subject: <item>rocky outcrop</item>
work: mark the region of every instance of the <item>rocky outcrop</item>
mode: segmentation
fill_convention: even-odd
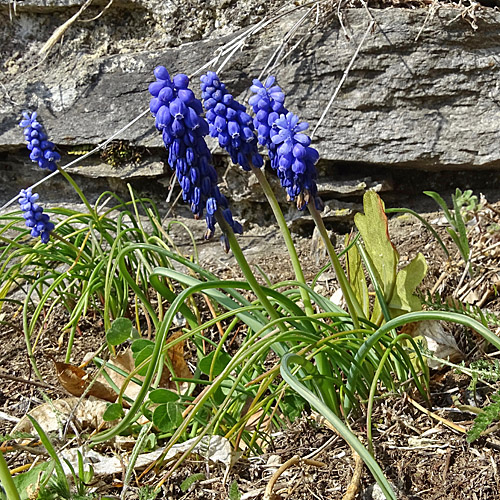
[[[381,9],[343,9],[339,18],[337,10],[309,10],[308,5],[278,9],[283,2],[246,2],[190,0],[182,3],[153,0],[115,0],[106,11],[107,1],[97,1],[81,14],[87,21],[102,12],[101,17],[86,23],[76,20],[44,60],[37,52],[55,30],[84,4],[84,0],[26,0],[22,3],[0,0],[0,9],[7,22],[1,29],[3,39],[0,118],[0,152],[5,152],[0,171],[5,170],[5,154],[12,159],[22,146],[22,135],[16,126],[22,109],[38,110],[52,139],[65,152],[101,143],[147,109],[149,97],[147,90],[155,65],[162,64],[174,72],[198,73],[209,61],[213,70],[225,63],[220,75],[234,94],[244,101],[252,78],[272,72],[287,92],[287,106],[315,127],[358,48],[346,80],[313,138],[324,162],[320,181],[331,198],[342,198],[342,189],[355,196],[349,186],[331,191],[332,173],[339,164],[365,167],[356,178],[347,179],[356,188],[370,170],[407,168],[437,172],[443,169],[492,169],[500,167],[500,12],[489,8]],[[138,163],[117,169],[94,157],[78,172],[101,177],[162,176],[166,173],[161,159],[162,143],[148,115],[116,136],[130,146],[144,148]],[[222,50],[253,26],[261,28],[233,52]],[[376,176],[365,181],[365,188],[383,181]],[[274,19],[266,5],[276,8]]]

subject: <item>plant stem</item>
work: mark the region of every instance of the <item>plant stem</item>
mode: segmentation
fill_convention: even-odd
[[[320,214],[314,205],[314,202],[309,202],[307,206],[312,217],[318,229],[323,240],[339,283],[341,289],[354,325],[354,329],[359,329],[359,317],[364,317],[362,310],[350,286],[332,243]]]
[[[216,219],[223,232],[228,239],[232,251],[246,279],[257,297],[269,315],[272,320],[280,319],[280,315],[273,307],[268,298],[257,281],[245,257],[239,244],[231,227],[227,222],[221,212],[218,209],[215,214]],[[279,326],[282,331],[286,330],[286,327],[280,322]]]
[[[62,168],[58,167],[59,173],[68,181],[80,198],[87,208],[89,212],[93,217],[97,224],[98,219],[97,214],[94,208],[92,207],[80,188],[70,175]]]
[[[0,481],[2,485],[9,500],[20,500],[20,496],[18,492],[2,452],[0,452]]]
[[[305,278],[303,272],[291,235],[280,207],[275,195],[263,171],[259,168],[252,167],[252,171],[257,178],[270,205],[282,234],[286,246],[289,254],[297,281],[301,283],[306,284]],[[300,292],[306,313],[309,317],[314,314],[314,310],[307,289],[300,287]]]

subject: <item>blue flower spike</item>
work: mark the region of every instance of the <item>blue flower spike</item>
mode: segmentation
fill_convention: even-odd
[[[43,243],[49,243],[50,235],[54,228],[54,224],[50,220],[49,215],[43,213],[43,209],[37,202],[40,196],[36,193],[32,193],[31,187],[20,191],[19,198],[18,200],[25,219],[26,226],[31,229],[31,237],[40,237]]]
[[[57,162],[61,158],[59,153],[55,149],[55,145],[49,141],[43,127],[37,119],[37,113],[33,112],[31,115],[27,112],[23,112],[24,119],[21,121],[19,125],[24,128],[24,133],[28,148],[31,152],[30,155],[30,159],[38,164],[40,168],[54,172],[57,168]]]
[[[231,213],[227,200],[219,191],[217,173],[211,162],[211,155],[204,137],[209,134],[209,126],[203,117],[203,108],[201,103],[189,88],[189,78],[183,74],[178,74],[172,78],[164,66],[159,66],[153,71],[157,80],[149,85],[149,91],[152,96],[150,103],[150,109],[155,119],[156,128],[162,133],[163,141],[168,152],[168,163],[175,171],[177,179],[181,187],[184,201],[188,203],[195,218],[201,218],[205,215],[207,227],[205,239],[213,237],[216,222],[215,215],[219,209],[231,226],[234,232],[241,234],[243,230],[239,223],[226,216],[226,212]]]
[[[215,72],[209,72],[201,77],[201,86],[203,103],[206,111],[206,119],[209,125],[210,136],[218,139],[219,145],[228,152],[234,164],[239,164],[245,171],[250,171],[252,167],[260,169],[263,165],[263,159],[258,150],[258,144],[252,119],[246,112],[246,108],[228,93],[225,84],[221,82]]]
[[[275,85],[275,78],[271,75],[263,85],[259,80],[254,80],[250,90],[255,94],[249,98],[249,102],[255,114],[254,125],[258,132],[259,143],[267,147],[272,168],[275,169],[282,186],[286,190],[288,201],[295,201],[299,210],[303,210],[308,203],[313,201],[318,210],[323,210],[323,204],[318,195],[316,180],[317,176],[315,165],[320,157],[316,149],[310,147],[311,139],[303,132],[309,127],[306,122],[300,123],[298,117],[284,107],[285,95],[279,86]]]

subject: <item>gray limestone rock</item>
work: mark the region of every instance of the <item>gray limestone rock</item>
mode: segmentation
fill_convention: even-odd
[[[322,6],[319,14],[300,1],[292,5],[283,1],[206,1],[115,0],[106,11],[107,1],[94,2],[82,15],[87,22],[73,22],[45,59],[37,53],[50,36],[86,2],[82,0],[0,0],[2,50],[0,56],[0,177],[11,176],[11,169],[4,161],[26,162],[22,135],[17,125],[22,109],[38,110],[50,136],[64,154],[83,145],[96,146],[115,134],[117,139],[145,149],[150,155],[144,161],[114,169],[105,165],[97,155],[75,170],[82,175],[126,180],[132,177],[157,178],[165,185],[163,146],[148,111],[148,88],[155,65],[164,64],[172,73],[183,72],[192,75],[195,91],[200,70],[208,63],[212,70],[225,63],[220,75],[234,95],[245,102],[252,79],[262,74],[274,73],[287,95],[287,107],[309,122],[313,131],[358,48],[359,50],[344,83],[315,134],[313,144],[321,154],[319,189],[325,198],[357,198],[368,188],[390,193],[395,183],[365,169],[408,169],[438,172],[444,169],[494,169],[500,166],[500,12],[490,8],[465,9],[447,5],[433,10],[393,8],[382,9],[342,9],[340,20],[335,9]],[[235,172],[226,175],[225,183],[231,197],[244,203],[262,203],[262,195],[245,173]],[[338,165],[362,166],[365,170],[357,177],[333,178]],[[248,30],[259,26],[258,32],[232,51],[227,48]],[[143,112],[144,116],[127,129],[126,125]],[[297,217],[290,208],[289,221]],[[333,219],[343,210],[336,207]],[[214,145],[216,155],[224,153]]]

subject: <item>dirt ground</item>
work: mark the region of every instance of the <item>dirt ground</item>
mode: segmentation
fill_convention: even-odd
[[[474,396],[469,388],[470,378],[446,367],[431,372],[432,409],[425,411],[413,394],[387,394],[377,401],[373,415],[375,458],[394,487],[400,499],[419,500],[500,499],[500,436],[493,432],[469,445],[463,431],[470,427],[475,414],[457,409],[456,403],[471,404],[473,397],[479,397],[480,407],[499,384],[488,389],[479,382]],[[237,482],[242,499],[261,499],[273,473],[284,463],[296,456],[300,458],[282,473],[273,489],[273,499],[346,499],[346,491],[356,471],[356,462],[348,446],[320,420],[305,414],[297,422],[271,436],[271,443],[263,455],[239,460],[228,473],[222,466],[197,459],[188,459],[164,485],[162,498],[187,500],[227,498],[230,484]],[[404,264],[418,252],[424,253],[430,268],[420,292],[438,291],[443,299],[457,294],[493,313],[500,312],[500,302],[496,295],[497,269],[496,243],[499,237],[500,217],[498,204],[476,214],[469,224],[469,236],[472,243],[472,261],[477,273],[473,279],[463,274],[464,267],[455,251],[447,258],[435,239],[420,222],[408,215],[391,217],[390,234]],[[0,435],[7,435],[26,412],[43,403],[47,396],[54,400],[69,396],[59,386],[51,359],[62,360],[65,350],[59,346],[65,315],[61,311],[43,325],[37,350],[37,359],[46,387],[33,385],[34,378],[27,355],[22,330],[21,311],[7,303],[0,312],[0,338],[4,361],[0,367]],[[251,263],[259,264],[273,282],[293,277],[292,268],[282,256],[285,251],[275,230],[254,228],[241,239]],[[80,324],[72,361],[77,364],[104,339],[103,324],[88,316]],[[472,333],[460,327],[451,330],[462,352],[465,363],[497,356]],[[199,247],[206,266],[226,277],[238,277],[231,258],[217,251],[218,243]],[[309,280],[327,260],[320,252],[312,253],[311,239],[297,237],[297,246]],[[366,500],[384,497],[373,488],[375,482],[365,467],[362,471],[357,498]],[[25,449],[13,448],[6,456],[11,469],[34,459]],[[434,213],[425,215],[445,240],[447,247],[453,251],[453,246],[446,232],[441,214]],[[112,487],[122,480],[119,476],[99,487],[99,492],[107,498],[119,498],[120,490]],[[358,437],[366,444],[366,417],[362,415],[359,420],[350,422]],[[326,295],[335,292],[336,284],[330,272],[318,284]],[[184,480],[195,473],[203,473],[204,477],[184,493],[179,487]],[[131,487],[126,499],[138,499],[137,488]],[[151,474],[144,478],[145,483],[153,478]],[[314,465],[305,459],[319,461]]]

